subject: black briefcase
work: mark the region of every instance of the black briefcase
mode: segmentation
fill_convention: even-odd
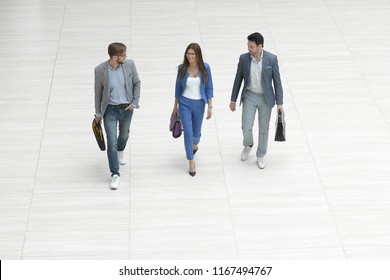
[[[282,142],[286,141],[286,132],[285,128],[286,128],[285,120],[285,116],[284,111],[278,111],[277,113],[276,126],[275,137],[275,141]]]

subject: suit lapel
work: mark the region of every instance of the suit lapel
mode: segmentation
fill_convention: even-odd
[[[269,56],[267,52],[263,50],[263,55],[262,68],[263,72],[265,68],[266,67],[271,65]]]
[[[109,85],[109,80],[108,76],[109,78],[108,69],[108,65],[105,65],[103,67],[103,74],[105,81],[105,83],[108,87]],[[108,64],[108,62],[106,63]]]
[[[265,68],[271,65],[270,58],[267,52],[263,50],[262,68],[262,70],[261,77],[263,81],[264,78]]]
[[[125,88],[127,92],[128,77],[130,72],[131,72],[129,66],[126,62],[126,60],[124,64],[123,63],[123,68],[125,80]]]
[[[244,73],[243,73],[247,80],[249,79],[250,73],[251,61],[251,57],[249,53],[248,53],[246,58],[246,62],[244,66]]]

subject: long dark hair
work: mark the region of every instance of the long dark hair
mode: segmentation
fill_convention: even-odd
[[[196,56],[197,62],[200,72],[200,74],[204,84],[206,84],[207,76],[207,72],[204,63],[201,49],[198,43],[192,43],[187,46],[187,47],[184,54],[184,57],[182,65],[180,67],[180,80],[182,80],[186,74],[189,64],[189,62],[186,55],[189,49],[195,50],[194,51]]]

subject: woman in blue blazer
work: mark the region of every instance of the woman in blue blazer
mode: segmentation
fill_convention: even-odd
[[[208,106],[206,119],[211,119],[212,113],[213,83],[210,67],[207,63],[204,63],[200,46],[196,43],[190,43],[185,51],[183,62],[178,68],[175,90],[175,99],[173,111],[175,115],[179,114],[183,127],[186,156],[189,161],[189,174],[194,177],[196,173],[196,168],[194,158],[195,153],[198,151],[198,145],[200,141],[202,124],[206,103]]]

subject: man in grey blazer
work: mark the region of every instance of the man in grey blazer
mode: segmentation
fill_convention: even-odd
[[[139,108],[140,90],[140,80],[134,63],[131,59],[126,59],[126,53],[127,49],[125,45],[121,43],[111,43],[108,48],[109,60],[102,63],[95,68],[95,121],[100,122],[103,120],[107,138],[107,152],[111,177],[110,188],[114,190],[118,189],[120,180],[119,164],[123,165],[127,163],[124,152],[129,137],[130,125],[134,109]]]
[[[277,56],[264,50],[263,51],[264,39],[261,34],[256,32],[248,36],[248,52],[240,56],[231,96],[230,110],[234,112],[236,109],[236,103],[243,79],[245,84],[242,89],[240,101],[243,105],[242,112],[242,120],[243,144],[244,148],[241,154],[241,160],[246,161],[254,144],[252,131],[254,123],[256,111],[258,111],[258,125],[259,129],[258,140],[258,146],[256,154],[257,158],[257,164],[260,169],[265,169],[265,164],[264,157],[267,151],[269,127],[272,109],[277,103],[277,110],[283,111],[283,91],[280,76]]]

